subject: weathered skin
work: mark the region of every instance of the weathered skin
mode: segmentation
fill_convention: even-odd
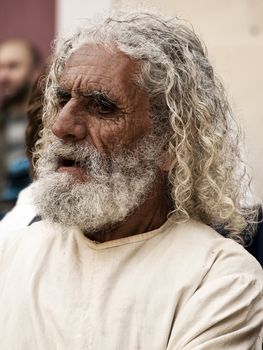
[[[86,44],[73,53],[67,62],[60,81],[65,97],[61,98],[61,108],[52,127],[53,133],[65,142],[75,141],[94,145],[101,155],[110,154],[114,156],[114,152],[124,147],[132,149],[134,143],[142,137],[149,131],[152,124],[149,111],[149,100],[147,94],[138,87],[135,82],[135,75],[140,69],[140,64],[132,60],[122,53],[111,52],[95,44]],[[109,231],[98,232],[94,238],[98,241],[105,241],[124,237],[149,231],[159,227],[165,221],[168,210],[168,206],[165,196],[165,172],[160,169],[160,174],[153,190],[147,201],[123,222]],[[104,93],[116,105],[116,109],[101,112],[101,106],[92,98],[83,96],[95,91]],[[89,181],[80,174],[76,168],[75,175],[83,181]],[[74,174],[74,169],[60,169],[60,171],[68,171]]]
[[[73,138],[78,141],[85,141],[93,144],[102,154],[106,151],[112,153],[116,148],[130,145],[135,141],[142,137],[151,125],[151,120],[149,116],[149,102],[146,93],[139,89],[134,82],[134,75],[140,70],[140,65],[121,53],[116,54],[105,50],[105,49],[94,44],[90,44],[82,47],[75,52],[68,60],[60,82],[61,86],[67,91],[71,93],[71,98],[58,115],[55,123],[52,129],[55,135],[63,140]],[[88,92],[92,90],[101,91],[115,101],[118,107],[117,111],[108,115],[102,116],[92,107],[87,109],[87,99],[79,95],[77,91]]]

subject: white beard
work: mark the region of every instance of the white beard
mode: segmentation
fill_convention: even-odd
[[[52,222],[57,222],[67,227],[76,226],[90,234],[110,227],[117,223],[122,221],[144,202],[151,191],[158,172],[157,161],[161,153],[161,145],[154,136],[148,135],[141,140],[132,151],[122,151],[115,157],[103,159],[97,150],[92,146],[67,145],[57,140],[51,143],[38,162],[37,170],[39,178],[35,183],[34,192],[34,202],[38,213],[42,218]],[[59,157],[72,158],[80,162],[88,175],[88,180],[84,182],[77,181],[71,174],[56,172]]]

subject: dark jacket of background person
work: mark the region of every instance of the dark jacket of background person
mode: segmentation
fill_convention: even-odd
[[[248,251],[258,260],[262,267],[263,269],[263,221],[262,208],[260,208],[259,215],[259,222],[256,235],[255,236],[252,242],[247,248]]]

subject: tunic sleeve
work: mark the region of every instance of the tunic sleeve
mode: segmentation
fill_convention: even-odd
[[[214,278],[202,284],[185,304],[183,308],[175,318],[168,345],[166,350],[219,350],[223,349],[232,350],[256,350],[261,349],[261,342],[260,335],[263,325],[263,321],[262,280],[258,279],[253,275],[242,273]]]

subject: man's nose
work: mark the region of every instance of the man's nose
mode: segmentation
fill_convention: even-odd
[[[75,112],[72,106],[69,101],[62,109],[58,114],[54,123],[51,129],[54,134],[60,139],[67,141],[80,141],[86,138],[87,134],[87,130],[85,122],[78,116],[76,110]]]

